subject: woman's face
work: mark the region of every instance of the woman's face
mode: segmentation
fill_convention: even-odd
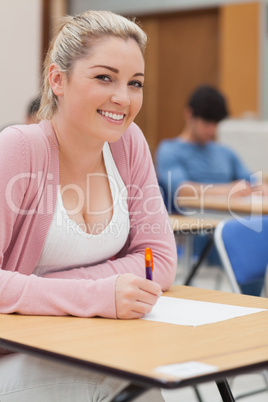
[[[64,119],[68,126],[75,134],[93,137],[99,140],[112,142],[118,140],[134,119],[142,106],[144,75],[144,60],[140,48],[134,39],[125,40],[114,37],[109,37],[96,41],[90,51],[90,55],[75,62],[73,69],[69,77],[63,79],[62,92],[58,95],[59,103],[58,116]]]

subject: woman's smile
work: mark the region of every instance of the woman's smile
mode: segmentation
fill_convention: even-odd
[[[107,118],[108,118],[114,122],[122,122],[125,116],[125,114],[120,113],[120,114],[117,112],[108,111],[100,110],[98,108],[97,112],[103,116]]]

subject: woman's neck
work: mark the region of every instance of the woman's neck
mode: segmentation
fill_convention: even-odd
[[[54,117],[51,121],[57,139],[59,151],[60,168],[71,169],[80,172],[94,173],[102,170],[103,162],[102,150],[105,143],[98,141],[92,141],[92,139],[78,134],[75,134],[65,127],[64,124],[58,122]]]

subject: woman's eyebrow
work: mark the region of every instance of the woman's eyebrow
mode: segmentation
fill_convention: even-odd
[[[119,70],[110,66],[102,65],[95,65],[91,67],[89,67],[90,69],[97,68],[102,67],[100,68],[105,68],[115,73],[119,73]]]
[[[113,67],[104,65],[93,65],[95,66],[89,67],[89,69],[98,68],[104,68],[109,70],[117,74],[119,73],[119,70]],[[144,76],[144,74],[140,72],[133,74],[133,77],[140,76]]]
[[[136,73],[132,76],[134,77],[139,76],[143,76],[144,78],[144,73]]]

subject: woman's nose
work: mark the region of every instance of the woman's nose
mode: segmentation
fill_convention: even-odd
[[[115,103],[124,106],[128,106],[130,103],[129,89],[128,87],[124,85],[125,86],[121,85],[123,86],[118,86],[114,92],[111,99]]]

